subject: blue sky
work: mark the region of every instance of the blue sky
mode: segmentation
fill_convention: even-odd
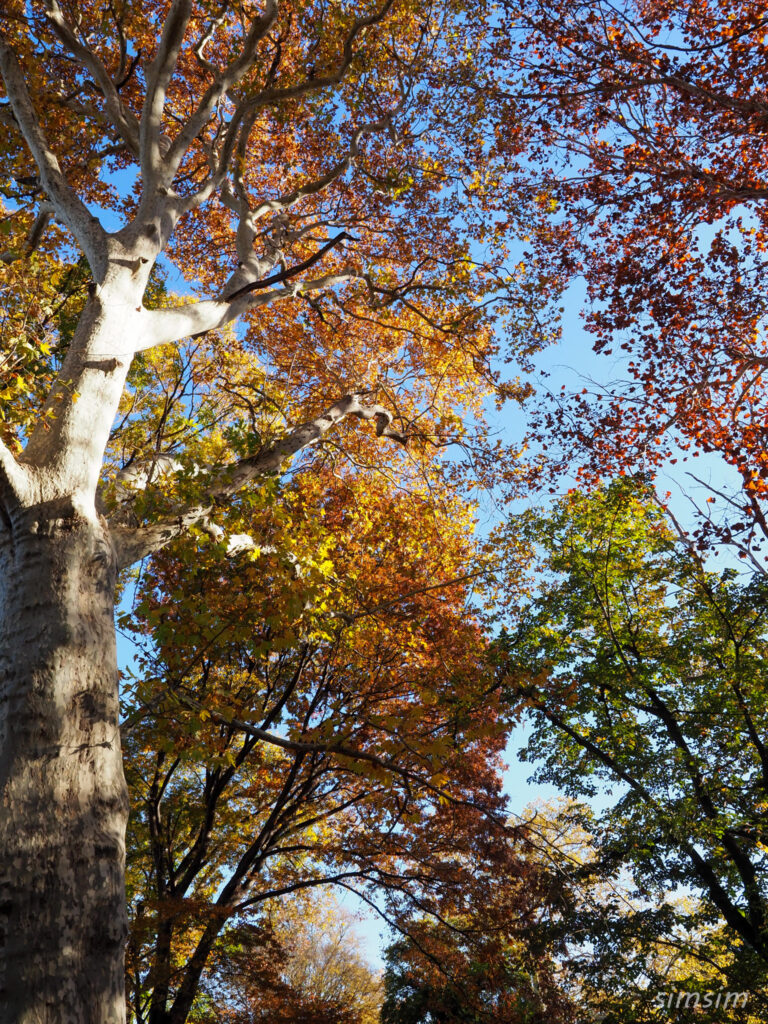
[[[576,282],[564,296],[563,332],[562,341],[539,354],[536,360],[537,371],[546,373],[545,385],[555,392],[564,384],[567,391],[579,391],[589,380],[604,383],[627,377],[624,361],[620,357],[596,355],[592,350],[592,338],[585,332],[580,314],[584,307],[585,291],[583,284]],[[527,740],[528,726],[524,722],[513,731],[506,753],[507,769],[504,774],[504,787],[510,799],[510,812],[520,816],[532,801],[553,799],[559,793],[555,787],[528,781],[536,766],[518,759],[517,753]],[[341,902],[351,910],[361,912],[358,930],[362,944],[372,965],[380,968],[382,947],[391,939],[382,920],[348,894],[339,891]],[[693,525],[692,506],[687,495],[702,491],[687,475],[690,464],[682,459],[675,467],[668,467],[659,476],[659,489],[672,491],[672,508],[683,524]],[[490,414],[508,444],[518,444],[527,431],[527,411],[510,403],[501,414]],[[720,487],[732,480],[732,473],[716,458],[701,457],[695,460],[696,473]],[[499,506],[481,494],[481,519],[479,527],[483,535],[497,523],[500,513]],[[129,640],[118,632],[118,658],[123,669],[132,663],[135,650]],[[547,496],[534,495],[516,502],[510,511],[519,511],[527,505],[540,504]],[[188,289],[180,275],[173,273],[170,286],[180,291]]]

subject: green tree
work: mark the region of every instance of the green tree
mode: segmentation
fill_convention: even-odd
[[[524,514],[505,528],[538,548],[539,594],[528,603],[518,603],[496,647],[511,712],[526,714],[533,728],[523,756],[540,763],[536,778],[554,783],[574,798],[617,795],[594,821],[597,848],[607,879],[623,868],[629,871],[642,908],[635,914],[604,915],[588,936],[596,951],[616,964],[635,945],[623,968],[640,967],[643,955],[659,937],[721,928],[713,942],[723,967],[723,986],[756,992],[765,980],[768,957],[766,858],[768,851],[768,774],[766,670],[768,583],[764,576],[708,568],[679,536],[645,484],[625,477],[589,496],[574,491],[556,504],[551,513]],[[673,905],[667,897],[683,892],[696,894],[695,906]]]

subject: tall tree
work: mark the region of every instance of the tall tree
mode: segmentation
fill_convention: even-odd
[[[156,556],[152,571],[143,575],[132,620],[151,645],[124,704],[130,711],[124,734],[133,811],[129,833],[129,893],[133,919],[129,951],[130,1005],[137,1022],[184,1024],[244,930],[258,927],[268,909],[279,919],[279,901],[290,894],[336,885],[354,889],[394,918],[414,903],[426,910],[446,892],[472,899],[474,871],[489,872],[514,837],[505,825],[498,759],[506,732],[497,715],[494,681],[483,666],[484,632],[470,608],[472,540],[462,528],[468,513],[455,501],[438,516],[425,494],[396,493],[380,474],[341,480],[314,471],[297,474],[273,503],[259,532],[268,537],[272,551],[254,560],[248,550],[228,563],[202,538],[196,550],[179,541]],[[247,523],[252,533],[264,510],[256,507]]]
[[[541,547],[542,594],[519,610],[516,624],[497,642],[511,703],[531,716],[533,730],[525,754],[542,762],[537,777],[554,782],[575,798],[593,796],[598,788],[619,794],[596,819],[599,852],[607,864],[629,868],[640,896],[648,896],[650,939],[662,934],[673,941],[676,929],[715,924],[723,930],[733,988],[759,990],[768,964],[765,879],[766,833],[765,662],[766,584],[762,573],[741,580],[733,570],[709,571],[687,544],[681,543],[644,483],[623,479],[589,497],[575,492],[557,504],[551,515],[533,515],[511,525],[516,538],[522,532]],[[689,914],[664,905],[666,894],[682,888],[699,896],[703,904]],[[621,941],[622,924],[596,935],[597,948]],[[626,919],[630,933],[642,916]]]
[[[4,332],[4,352],[16,347],[2,391],[21,412],[4,416],[0,463],[0,792],[0,990],[7,1020],[123,1020],[124,849],[127,797],[121,762],[113,610],[116,573],[190,530],[203,529],[218,542],[217,508],[239,502],[293,458],[326,440],[339,449],[352,446],[351,422],[370,422],[382,444],[372,447],[360,434],[358,460],[382,463],[384,446],[405,445],[391,472],[411,478],[434,460],[443,442],[466,439],[479,423],[481,396],[496,385],[489,369],[491,298],[505,280],[493,270],[506,253],[473,182],[483,180],[487,149],[466,113],[465,86],[493,6],[446,0],[428,6],[408,0],[352,3],[309,0],[288,4],[160,0],[140,5],[8,0],[2,4],[3,186],[9,242],[2,273],[16,275],[32,250],[66,265],[77,252],[89,276],[79,317],[64,331],[42,305],[35,316],[55,333],[21,348]],[[238,323],[215,342],[205,375],[196,380],[177,356],[182,391],[149,394],[159,348]],[[179,302],[148,284],[165,256],[198,288],[195,300]],[[150,404],[158,416],[154,435],[132,427]],[[108,463],[112,486],[101,471],[117,415],[121,437]],[[200,393],[219,396],[202,419],[190,414]],[[258,548],[259,538],[238,536],[221,546]],[[232,360],[238,364],[238,387],[231,388]]]

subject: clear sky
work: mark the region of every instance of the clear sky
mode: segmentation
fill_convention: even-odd
[[[626,357],[597,355],[592,351],[592,339],[584,330],[581,314],[584,308],[586,291],[582,282],[575,282],[563,298],[562,341],[536,356],[535,383],[556,393],[564,384],[567,392],[579,392],[584,386],[607,385],[614,380],[627,380]],[[681,454],[680,462],[660,472],[658,480],[659,490],[672,492],[672,508],[679,520],[689,526],[693,522],[691,497],[702,502],[705,495],[688,474],[695,468],[696,475],[713,482],[717,488],[727,485],[732,473],[717,458],[698,457],[694,465]],[[559,794],[555,787],[529,782],[536,766],[519,760],[518,752],[525,742],[528,729],[524,723],[513,731],[506,753],[507,769],[503,776],[511,814],[522,814],[531,801],[552,799]],[[360,910],[359,935],[372,965],[381,967],[381,950],[391,939],[382,920],[348,894],[339,892],[341,900],[350,910]],[[501,414],[490,412],[490,417],[509,445],[518,445],[526,434],[528,411],[510,402]],[[484,535],[497,524],[501,511],[491,496],[480,495],[480,530]],[[135,649],[127,638],[118,633],[118,660],[122,669],[132,665]],[[168,288],[179,293],[189,292],[190,286],[172,266],[166,263]],[[132,190],[134,173],[125,172],[109,179],[125,196]],[[541,504],[547,496],[532,495],[517,502],[507,511],[520,511],[526,506]],[[115,230],[119,225],[113,213],[99,211],[108,229]],[[130,589],[124,597],[124,602],[131,599]],[[563,481],[564,490],[573,481]],[[605,801],[598,797],[597,805]]]
[[[606,385],[613,380],[627,378],[626,366],[621,357],[596,355],[592,350],[592,339],[584,330],[580,313],[584,308],[585,290],[582,284],[576,282],[564,296],[563,341],[539,354],[536,361],[538,373],[547,373],[542,383],[556,393],[564,384],[567,391],[577,392],[593,382]],[[559,794],[554,786],[529,782],[536,766],[519,760],[518,751],[525,743],[528,730],[524,722],[513,731],[505,756],[508,767],[503,776],[511,814],[523,814],[527,805],[536,800],[550,800]],[[341,902],[351,910],[361,912],[358,932],[371,964],[376,967],[382,966],[381,951],[391,938],[382,920],[352,896],[339,891]],[[681,458],[677,465],[664,470],[659,477],[659,489],[673,492],[672,506],[682,523],[692,523],[692,504],[687,496],[701,490],[688,476],[690,464]],[[501,414],[491,414],[506,440],[513,445],[520,443],[527,430],[527,412],[511,402]],[[696,458],[696,474],[712,480],[718,488],[728,482],[729,471],[718,459]],[[498,522],[500,512],[498,504],[481,496],[481,532],[485,533]],[[136,651],[127,638],[118,633],[118,656],[121,667],[129,667]],[[543,495],[533,495],[516,503],[511,512],[547,500]],[[189,290],[179,274],[171,272],[169,286],[180,291]],[[131,600],[129,590],[124,600]]]

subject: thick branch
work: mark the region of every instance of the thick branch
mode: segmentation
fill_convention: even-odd
[[[138,159],[139,153],[139,124],[134,114],[123,105],[116,86],[107,70],[97,55],[88,46],[78,39],[70,24],[65,19],[57,0],[46,0],[46,15],[54,32],[61,42],[93,77],[105,100],[106,111],[112,124],[133,153]]]
[[[185,33],[192,15],[192,0],[174,0],[166,18],[162,34],[155,57],[146,70],[147,85],[140,125],[140,154],[142,174],[145,191],[162,177],[162,156],[160,141],[163,113],[167,88],[175,69]]]
[[[215,80],[207,90],[195,111],[186,123],[174,141],[168,153],[166,164],[170,175],[174,175],[192,143],[204,129],[222,99],[233,87],[237,85],[254,65],[259,44],[270,30],[278,15],[278,0],[267,0],[263,14],[251,23],[240,54]],[[199,58],[207,40],[205,35],[195,50]]]
[[[282,283],[303,272],[321,260],[326,253],[345,240],[351,240],[352,236],[346,232],[342,232],[334,238],[330,240],[309,258],[294,266],[269,277],[243,286],[227,296],[226,301],[230,302],[239,297],[264,288],[270,287],[274,284]]]
[[[186,533],[193,526],[197,526],[209,516],[212,510],[210,507],[197,507],[188,510],[175,517],[166,519],[140,528],[134,528],[118,525],[111,525],[111,535],[116,554],[117,566],[122,569],[142,560],[155,552],[160,550],[172,541]]]
[[[353,280],[357,275],[350,271],[302,281],[287,287],[271,290],[262,295],[253,295],[251,290],[233,299],[217,299],[188,304],[175,308],[150,311],[146,320],[148,341],[131,350],[136,352],[171,343],[209,331],[218,329],[235,320],[245,313],[258,307],[298,295],[319,291]],[[267,287],[266,282],[256,282],[256,287]]]
[[[0,35],[0,69],[15,118],[38,167],[42,184],[59,218],[72,232],[87,258],[95,279],[101,281],[107,269],[107,256],[106,235],[98,219],[92,215],[70,186],[62,171],[57,158],[46,140],[33,105],[18,60],[13,52]]]
[[[392,414],[381,405],[367,405],[362,403],[363,393],[346,395],[319,417],[300,426],[262,452],[214,472],[208,493],[214,500],[234,494],[255,478],[277,472],[286,460],[306,448],[318,442],[336,425],[351,416],[362,419],[376,421],[376,436],[392,438],[405,446],[408,439],[406,434],[391,428]]]
[[[240,263],[238,271],[233,275],[226,290],[230,299],[287,280],[312,266],[330,249],[351,236],[344,231],[323,246],[316,254],[298,265],[267,278],[262,278],[263,267],[274,267],[281,255],[279,248],[279,237],[271,241],[266,257],[256,257],[253,247],[256,236],[256,222],[267,213],[275,213],[280,215],[307,197],[321,194],[348,171],[359,155],[361,141],[365,136],[391,128],[394,116],[403,105],[405,96],[397,108],[375,122],[358,128],[353,134],[347,153],[326,173],[277,198],[261,202],[252,210],[240,175],[234,175],[234,186],[225,180],[221,190],[221,201],[238,217],[237,238],[237,252]],[[248,135],[245,131],[240,138],[240,150],[243,157]],[[284,230],[284,221],[278,216],[279,232]]]
[[[228,466],[207,468],[209,480],[203,501],[195,508],[181,510],[178,515],[143,527],[131,528],[116,524],[111,528],[119,565],[125,567],[161,549],[174,539],[184,534],[192,526],[205,524],[216,502],[236,493],[256,478],[277,473],[288,458],[321,440],[329,430],[348,417],[375,421],[376,436],[390,438],[405,446],[408,440],[408,435],[391,427],[393,415],[381,405],[362,403],[363,394],[350,394],[341,399],[322,415],[300,426],[261,452]]]

